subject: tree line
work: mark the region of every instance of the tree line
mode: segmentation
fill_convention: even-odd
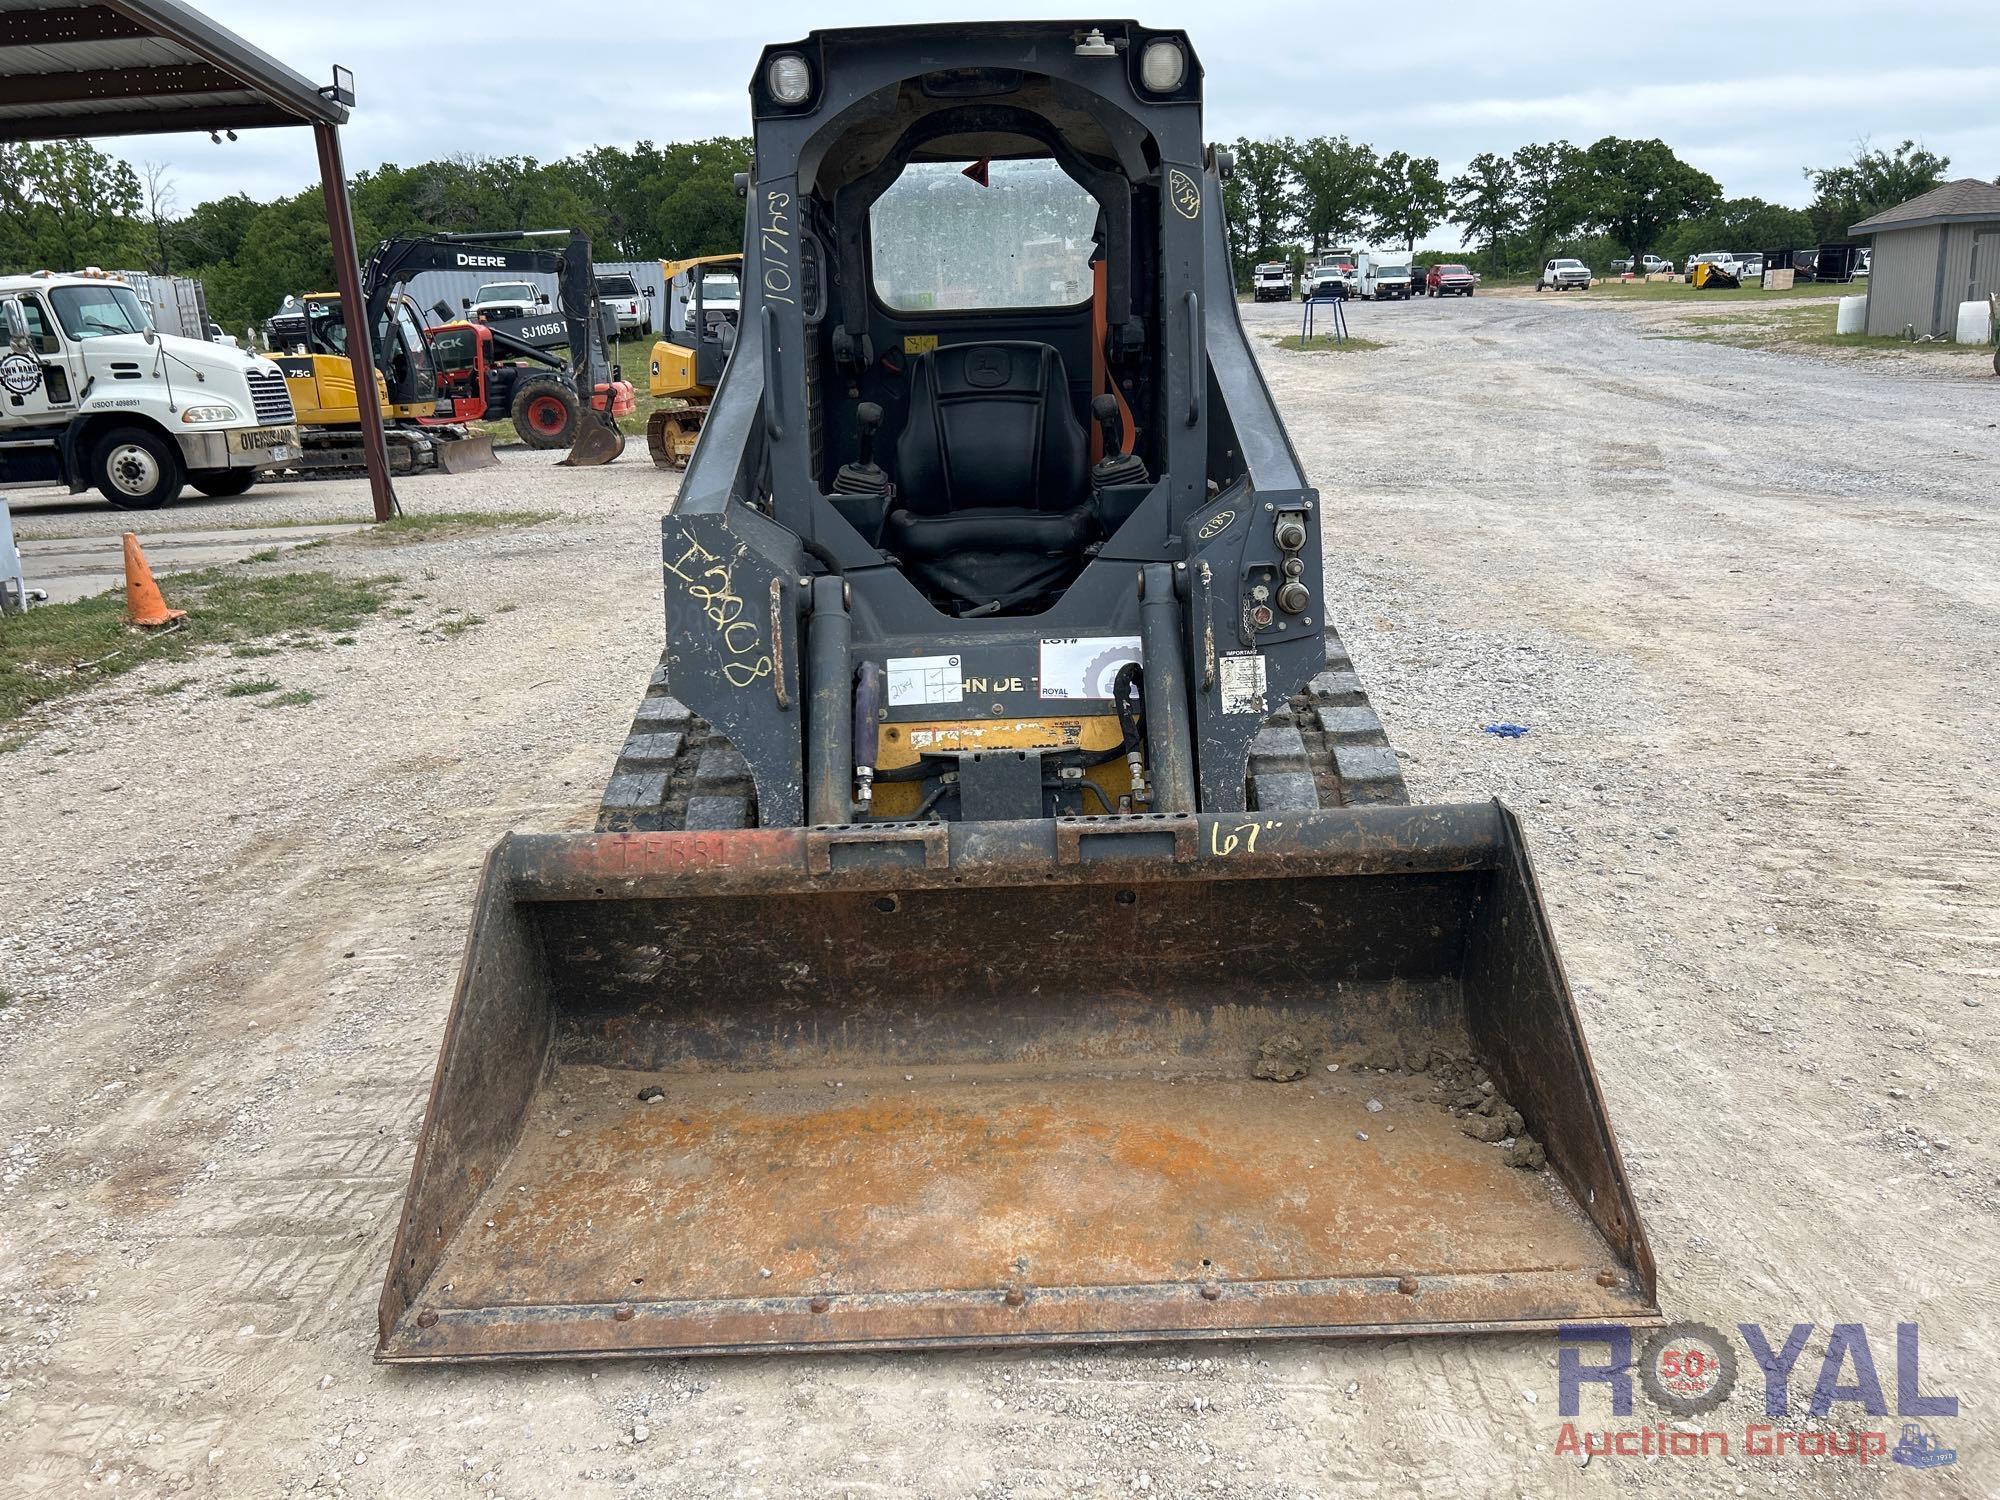
[[[1890,152],[1859,146],[1851,163],[1804,170],[1816,197],[1802,210],[1754,197],[1726,198],[1717,180],[1680,159],[1662,140],[1606,137],[1582,148],[1563,140],[1525,145],[1509,154],[1481,152],[1455,177],[1445,178],[1436,160],[1335,137],[1238,139],[1225,196],[1240,279],[1259,261],[1283,260],[1297,267],[1349,243],[1395,244],[1414,257],[1422,240],[1447,223],[1461,230],[1460,244],[1489,275],[1534,272],[1552,255],[1577,255],[1597,265],[1650,253],[1675,261],[1714,249],[1800,248],[1846,239],[1850,225],[1942,183],[1950,161],[1906,140]]]
[[[169,171],[148,163],[143,172],[83,141],[0,146],[0,270],[73,269],[88,266],[193,276],[203,281],[212,317],[232,332],[263,322],[287,295],[333,288],[333,271],[324,203],[318,184],[267,202],[238,193],[179,211]],[[732,177],[751,166],[748,138],[599,148],[557,161],[461,155],[408,167],[387,165],[358,174],[349,185],[358,245],[364,258],[376,240],[400,235],[511,229],[578,228],[591,236],[594,255],[601,261],[676,258],[740,249],[744,213]]]
[[[1552,254],[1577,254],[1602,270],[1612,257],[1655,253],[1677,261],[1704,250],[1803,247],[1845,238],[1851,224],[1942,183],[1950,161],[1906,140],[1888,152],[1861,145],[1851,162],[1805,171],[1815,199],[1803,211],[1753,197],[1725,198],[1717,181],[1681,160],[1661,141],[1606,137],[1582,149],[1562,140],[1475,156],[1460,175],[1446,179],[1437,160],[1333,137],[1237,140],[1225,200],[1242,278],[1258,260],[1300,262],[1344,243],[1396,244],[1408,252],[1449,222],[1489,275],[1531,271]],[[204,282],[212,315],[232,332],[264,320],[287,294],[332,288],[333,278],[323,201],[317,184],[266,202],[237,193],[180,211],[169,169],[148,162],[142,171],[84,142],[0,145],[0,270],[114,268],[196,276]],[[529,228],[579,228],[590,235],[599,260],[674,258],[740,249],[742,208],[731,179],[751,165],[748,138],[598,148],[556,161],[461,155],[408,167],[385,165],[356,176],[350,193],[362,253],[378,239],[407,234]]]

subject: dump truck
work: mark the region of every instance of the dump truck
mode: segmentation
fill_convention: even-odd
[[[1332,620],[1343,500],[1308,483],[1238,318],[1223,206],[1230,154],[1201,140],[1202,71],[1186,33],[1122,21],[830,29],[763,50],[751,84],[756,176],[747,188],[741,337],[661,530],[666,647],[588,833],[509,833],[487,859],[379,1309],[380,1359],[428,1361],[1543,1329],[1569,1322],[1658,1323],[1656,1274],[1517,817],[1497,802],[1417,805]],[[1059,276],[1022,276],[1019,249],[1054,236],[1071,259]]]

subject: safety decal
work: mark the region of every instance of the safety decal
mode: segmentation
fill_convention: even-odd
[[[1249,713],[1265,714],[1266,668],[1264,656],[1257,652],[1239,652],[1222,654],[1219,663],[1219,680],[1224,712],[1232,714]]]

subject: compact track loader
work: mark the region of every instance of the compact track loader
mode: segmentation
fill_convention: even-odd
[[[1549,1328],[1567,1320],[1657,1323],[1655,1272],[1517,821],[1498,803],[1411,806],[1387,738],[1331,625],[1323,549],[1342,507],[1307,484],[1239,322],[1222,203],[1229,156],[1201,143],[1201,70],[1185,35],[1120,21],[828,30],[764,51],[751,86],[757,168],[748,190],[741,334],[662,532],[667,646],[589,834],[509,835],[488,860],[380,1309],[380,1358],[417,1361]]]
[[[660,263],[667,294],[663,337],[651,347],[649,392],[656,399],[678,399],[678,407],[658,407],[650,414],[647,432],[649,448],[656,467],[684,469],[692,456],[716,386],[736,341],[739,325],[742,257],[734,255],[715,255]]]

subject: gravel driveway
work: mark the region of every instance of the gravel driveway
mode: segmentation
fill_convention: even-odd
[[[582,829],[659,647],[657,515],[672,483],[638,456],[588,472],[513,450],[495,473],[403,482],[409,509],[543,508],[562,519],[389,549],[336,541],[298,565],[401,574],[419,601],[359,629],[354,645],[259,658],[256,669],[315,700],[268,710],[222,692],[245,666],[226,657],[145,669],[37,716],[10,753],[0,840],[0,1444],[4,1494],[844,1496],[1734,1494],[1991,1494],[2000,1481],[1993,1391],[2000,1180],[1992,1038],[1999,1001],[2000,384],[1659,339],[1625,308],[1489,295],[1351,309],[1353,328],[1391,347],[1355,357],[1259,348],[1298,449],[1329,502],[1329,583],[1342,629],[1422,800],[1501,796],[1522,813],[1653,1243],[1669,1314],[1718,1326],[1816,1324],[1792,1385],[1796,1414],[1838,1322],[1864,1325],[1893,1408],[1896,1323],[1921,1324],[1924,1392],[1957,1394],[1961,1414],[1930,1424],[1960,1459],[1927,1475],[1850,1459],[1559,1457],[1554,1343],[1529,1336],[1167,1346],[1111,1351],[384,1370],[371,1364],[377,1296],[483,853],[506,828]],[[365,488],[339,481],[161,513],[160,526],[363,514]],[[65,502],[18,513],[26,535],[119,529],[125,518]],[[1760,1419],[1763,1376],[1747,1361],[1734,1396],[1702,1424],[1731,1432]],[[1244,308],[1254,333],[1291,331],[1297,307]],[[1584,1427],[1672,1421],[1646,1404],[1617,1424],[1593,1394]]]

